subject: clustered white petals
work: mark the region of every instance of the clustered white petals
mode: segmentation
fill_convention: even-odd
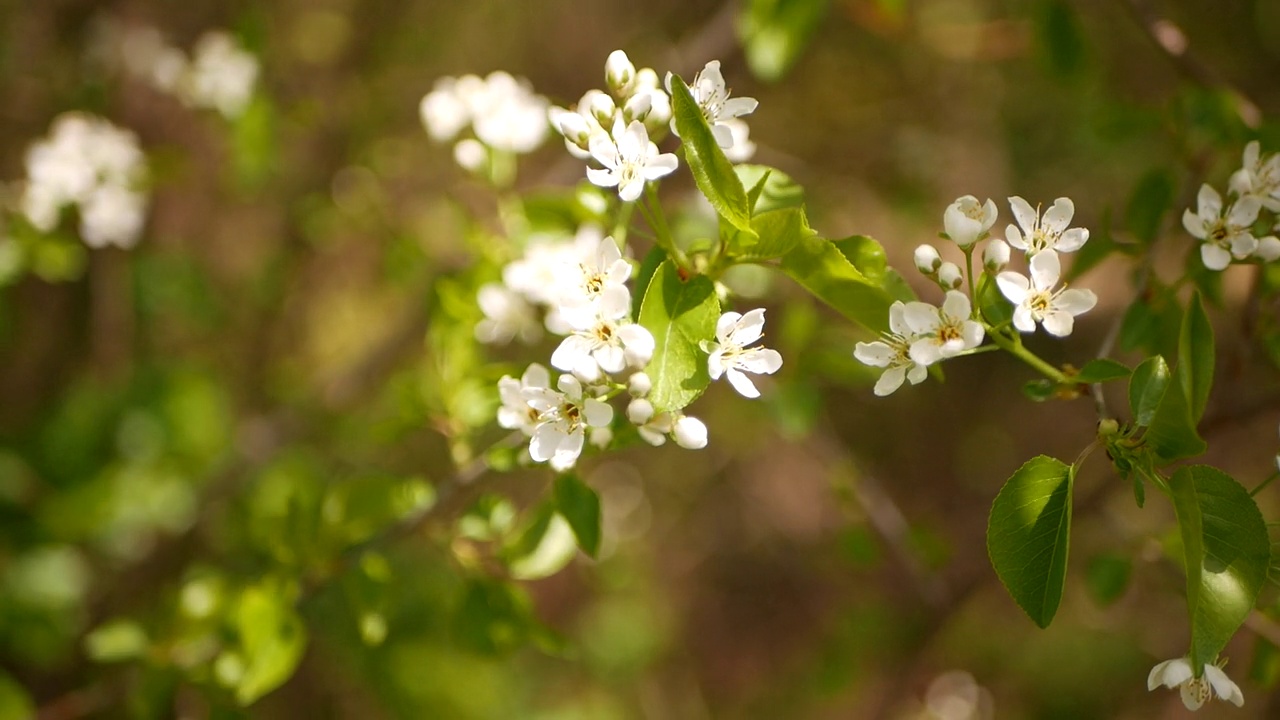
[[[737,392],[747,398],[758,398],[760,393],[746,373],[759,374],[773,374],[782,366],[782,358],[778,351],[763,347],[747,347],[760,339],[763,335],[764,309],[754,309],[744,315],[733,311],[724,313],[716,324],[716,341],[704,341],[703,348],[708,354],[708,372],[713,381],[724,375]]]
[[[453,154],[461,166],[475,172],[484,167],[491,152],[526,154],[536,149],[544,142],[549,130],[547,119],[548,100],[532,91],[528,81],[501,71],[496,71],[483,78],[473,75],[439,78],[418,105],[420,117],[430,137],[439,142],[453,141],[469,127],[474,137],[460,138]]]
[[[1093,308],[1097,301],[1096,295],[1090,290],[1057,288],[1061,273],[1059,257],[1053,252],[1040,252],[1032,257],[1030,263],[1030,278],[1014,271],[1006,271],[999,274],[996,280],[1001,293],[1014,305],[1013,324],[1021,333],[1034,332],[1036,322],[1040,323],[1049,334],[1061,337],[1071,334],[1075,317]]]
[[[112,244],[125,248],[131,247],[137,242],[145,222],[147,197],[143,187],[147,180],[145,158],[133,133],[115,126],[102,118],[78,113],[65,113],[55,120],[48,137],[37,141],[28,149],[25,159],[27,180],[20,203],[22,212],[32,225],[43,232],[50,232],[57,226],[64,208],[75,206],[79,209],[81,237],[87,245],[97,248]]]
[[[890,331],[884,334],[882,341],[856,343],[854,354],[856,359],[869,366],[885,368],[874,388],[876,396],[886,396],[895,392],[907,379],[913,385],[922,382],[927,375],[927,366],[916,362],[911,356],[910,349],[915,337],[905,318],[906,304],[897,300],[890,308],[889,319]]]
[[[927,366],[976,347],[982,343],[985,333],[981,323],[971,319],[971,302],[963,292],[952,290],[948,292],[941,308],[922,302],[907,303],[903,312],[903,319],[912,339],[909,351],[910,358],[919,365]]]
[[[160,92],[173,95],[190,107],[216,110],[226,118],[233,119],[240,117],[250,105],[260,71],[259,59],[231,34],[222,30],[212,30],[204,33],[194,44],[190,59],[183,50],[167,43],[159,31],[152,27],[133,26],[124,28],[108,23],[100,40],[108,55],[106,59],[119,65],[128,74],[145,82]]]
[[[660,153],[656,145],[650,141],[645,126],[639,120],[633,120],[623,131],[617,125],[612,135],[598,134],[590,138],[589,145],[591,156],[602,165],[603,169],[587,167],[587,177],[593,184],[603,187],[617,187],[621,200],[629,202],[638,199],[647,182],[659,179],[675,170],[678,162],[673,153]]]
[[[944,213],[944,225],[946,236],[963,248],[968,247],[981,240],[995,223],[998,213],[995,203],[989,199],[981,205],[975,196],[967,195],[957,199]]]
[[[1280,231],[1280,154],[1274,153],[1263,155],[1258,141],[1251,141],[1244,149],[1241,167],[1232,174],[1229,180],[1226,201],[1216,189],[1206,183],[1199,189],[1196,210],[1185,209],[1182,220],[1186,231],[1201,242],[1200,255],[1202,263],[1210,270],[1221,271],[1234,262],[1244,262],[1254,258],[1266,264],[1280,259],[1280,239],[1272,235],[1258,237],[1253,230],[1263,211],[1277,214],[1265,222]]]
[[[731,98],[717,59],[707,63],[702,70],[695,75],[693,83],[688,86],[691,94],[705,117],[717,143],[723,150],[733,149],[740,136],[744,142],[747,134],[745,129],[736,131],[730,122],[735,120],[745,127],[745,123],[740,117],[752,113],[758,106],[758,101],[753,98],[741,97]],[[666,78],[666,86],[669,92],[673,76],[669,73]],[[673,121],[671,127],[672,132],[678,135]]]
[[[1187,709],[1196,711],[1214,696],[1240,707],[1244,703],[1243,695],[1238,685],[1229,678],[1219,666],[1211,664],[1203,666],[1200,676],[1196,677],[1192,666],[1187,656],[1164,661],[1153,667],[1148,678],[1148,690],[1152,691],[1159,687],[1178,688],[1183,702]]]

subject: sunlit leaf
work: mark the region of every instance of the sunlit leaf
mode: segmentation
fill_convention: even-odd
[[[888,331],[888,311],[893,299],[887,291],[858,271],[831,241],[814,235],[799,243],[781,259],[781,269],[819,299],[826,303],[850,320],[876,333]]]
[[[264,585],[247,588],[241,595],[235,618],[244,664],[235,689],[236,700],[243,705],[248,705],[278,687],[290,678],[302,657],[306,644],[306,630],[286,592],[279,588]]]
[[[1166,391],[1170,377],[1170,371],[1163,357],[1157,355],[1144,360],[1134,371],[1131,377],[1128,391],[1131,411],[1135,425],[1142,427],[1149,426]]]
[[[990,559],[997,574],[1015,601],[1039,627],[1047,627],[1054,617],[1062,597],[1068,556],[1071,513],[1071,499],[1075,469],[1054,458],[1039,456],[1025,463],[1006,483],[994,501],[988,525],[987,543]]]
[[[701,109],[681,77],[672,75],[670,81],[675,127],[681,140],[685,158],[697,186],[719,215],[744,234],[754,236],[750,223],[751,212],[743,185],[713,136]]]
[[[748,64],[755,75],[763,80],[774,81],[781,79],[795,62],[827,12],[829,0],[752,0],[745,8],[739,23],[739,32]]]
[[[1207,466],[1186,466],[1173,473],[1170,483],[1182,541],[1187,579],[1187,603],[1192,626],[1191,661],[1194,667],[1212,663],[1250,613],[1265,582],[1270,561],[1270,542],[1265,522],[1254,501],[1240,484],[1218,469]]]
[[[682,409],[699,396],[710,382],[706,364],[707,354],[699,347],[702,341],[714,339],[720,309],[713,283],[706,276],[696,276],[685,281],[674,264],[668,260],[660,266],[649,285],[641,309],[639,321],[654,336],[655,348],[653,357],[646,369],[653,385],[649,398],[658,412]]]
[[[803,188],[788,175],[775,168],[760,165],[740,164],[734,166],[734,170],[744,186],[750,188],[748,195],[749,208],[752,215],[783,208],[800,208],[804,206],[805,195]]]
[[[1105,382],[1122,379],[1130,376],[1131,370],[1125,364],[1105,358],[1098,358],[1087,363],[1070,379],[1075,382],[1089,384]]]

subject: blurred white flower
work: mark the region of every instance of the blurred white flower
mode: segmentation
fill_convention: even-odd
[[[477,294],[477,302],[485,317],[477,323],[474,331],[476,337],[480,342],[490,344],[505,344],[518,337],[524,343],[534,342],[542,335],[542,328],[533,308],[525,298],[504,285],[497,283],[487,283],[480,288]]]
[[[1280,258],[1280,239],[1275,236],[1269,236],[1258,239],[1258,245],[1253,254],[1265,262],[1272,262]]]
[[[544,366],[535,363],[530,365],[519,380],[506,375],[499,380],[498,387],[501,404],[497,412],[498,424],[503,428],[520,430],[527,436],[532,436],[541,416],[540,412],[528,403],[527,390],[535,389],[539,390],[550,388],[550,374]]]
[[[1074,214],[1074,204],[1069,198],[1061,197],[1041,216],[1023,198],[1015,196],[1008,199],[1018,225],[1010,224],[1006,230],[1006,241],[1013,247],[1025,252],[1030,256],[1045,250],[1067,253],[1080,249],[1089,239],[1089,230],[1081,228],[1067,229]]]
[[[745,397],[756,398],[761,394],[745,373],[762,374],[772,374],[782,366],[782,356],[775,350],[762,347],[747,348],[762,337],[765,309],[759,308],[744,314],[730,311],[725,313],[719,318],[716,328],[716,341],[703,341],[702,348],[709,353],[708,368],[711,379],[715,380],[724,375],[737,392]]]
[[[672,435],[678,445],[687,449],[700,449],[705,448],[708,442],[708,432],[704,423],[699,419],[689,416],[681,415],[674,423]]]
[[[196,107],[215,109],[227,118],[238,118],[248,106],[259,72],[259,64],[255,55],[247,51],[228,33],[221,31],[211,31],[203,34],[194,47],[191,61],[179,86],[182,98]]]
[[[652,382],[649,376],[644,372],[636,372],[631,375],[628,381],[628,393],[634,397],[639,398],[643,398],[648,395],[652,387]]]
[[[1259,241],[1251,234],[1251,227],[1257,219],[1261,206],[1257,198],[1243,195],[1224,211],[1221,195],[1207,183],[1200,187],[1197,199],[1197,213],[1188,209],[1183,212],[1183,226],[1193,236],[1203,241],[1201,248],[1201,257],[1205,266],[1212,270],[1224,270],[1233,258],[1244,259],[1256,250]]]
[[[854,355],[857,360],[869,366],[886,368],[873,389],[876,396],[886,396],[896,391],[906,379],[915,385],[927,378],[927,368],[910,357],[910,347],[915,338],[904,317],[906,306],[902,301],[895,301],[890,309],[889,319],[890,331],[884,334],[882,340],[869,343],[860,341],[855,347]]]
[[[1274,212],[1280,212],[1280,154],[1273,153],[1265,157],[1261,155],[1259,142],[1255,140],[1247,144],[1243,152],[1242,167],[1231,176],[1229,183],[1229,190],[1241,197],[1252,197],[1259,201],[1261,205]]]
[[[145,158],[133,133],[119,128],[99,117],[67,112],[54,120],[49,136],[36,142],[28,149],[25,159],[27,181],[19,203],[24,215],[39,231],[50,232],[56,227],[62,208],[74,205],[79,207],[82,239],[93,248],[113,244],[127,248],[136,243],[145,222],[147,196],[142,192],[146,179]]]
[[[541,145],[549,131],[548,100],[532,91],[527,81],[518,79],[503,71],[495,71],[483,79],[474,75],[440,78],[419,104],[420,118],[429,135],[436,141],[450,141],[469,126],[477,141],[490,149],[517,154],[529,153]],[[463,163],[464,159],[476,157],[474,151],[456,158],[468,169],[475,169]]]
[[[728,127],[732,136],[732,146],[724,150],[726,158],[735,163],[742,163],[750,161],[754,155],[757,148],[756,144],[749,139],[749,127],[746,122],[738,118],[732,118],[721,122],[722,126]]]
[[[1056,289],[1061,273],[1060,260],[1055,252],[1045,251],[1032,256],[1030,264],[1030,279],[1016,272],[1006,271],[997,275],[997,284],[1003,295],[1014,304],[1013,323],[1018,330],[1025,333],[1034,331],[1036,322],[1040,322],[1046,331],[1053,335],[1063,337],[1072,333],[1074,317],[1093,308],[1097,300],[1096,296],[1091,290],[1069,289]]]
[[[1182,657],[1160,662],[1151,671],[1148,678],[1148,690],[1152,691],[1158,687],[1179,688],[1182,701],[1189,710],[1195,711],[1215,695],[1239,707],[1243,705],[1244,700],[1240,688],[1216,665],[1204,665],[1201,677],[1194,677],[1194,671],[1188,658]]]
[[[590,141],[591,156],[603,165],[605,169],[587,168],[587,177],[593,184],[603,187],[617,187],[621,200],[629,202],[638,199],[648,181],[656,180],[674,171],[677,165],[676,155],[669,153],[660,153],[656,145],[650,141],[644,123],[634,121],[624,129],[617,125],[612,136],[598,135],[592,137]]]
[[[997,219],[998,211],[994,201],[988,199],[985,204],[980,204],[974,196],[967,195],[959,198],[950,205],[944,213],[944,229],[949,238],[962,248],[969,247],[985,235]]]

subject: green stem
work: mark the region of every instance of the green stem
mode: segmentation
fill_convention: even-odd
[[[680,267],[688,269],[689,265],[688,258],[675,244],[673,237],[667,224],[663,210],[658,197],[655,183],[647,183],[645,188],[647,205],[641,207],[647,220],[657,235],[657,242]]]
[[[1249,493],[1251,497],[1255,496],[1262,490],[1278,478],[1280,478],[1280,471],[1276,471],[1271,474]]]
[[[1069,381],[1062,371],[1042,359],[1027,349],[1023,345],[1019,337],[1015,335],[1011,338],[999,332],[990,332],[989,335],[998,347],[1010,353],[1050,379],[1058,383],[1065,383]]]
[[[630,227],[630,223],[635,207],[635,203],[627,203],[625,202],[621,204],[612,234],[616,242],[621,246],[625,246]]]
[[[976,243],[962,249],[966,259],[966,281],[968,294],[973,308],[972,313],[976,316],[980,315],[976,294],[976,282],[974,277],[973,264],[973,251]]]

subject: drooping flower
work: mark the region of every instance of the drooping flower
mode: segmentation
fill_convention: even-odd
[[[743,314],[731,311],[725,313],[719,318],[716,328],[716,341],[703,341],[702,348],[709,353],[708,368],[711,379],[716,380],[725,375],[735,390],[745,397],[756,398],[761,395],[752,381],[743,373],[772,374],[782,366],[782,356],[775,350],[762,347],[747,348],[762,337],[764,321],[764,309],[758,308]]]
[[[695,75],[693,83],[688,86],[693,98],[697,103],[709,125],[718,145],[723,149],[733,148],[735,139],[732,128],[725,121],[751,113],[758,107],[758,101],[749,97],[729,98],[730,92],[726,87],[718,59],[707,63],[703,69]],[[666,79],[666,86],[669,93],[673,76],[669,73]],[[671,128],[673,133],[677,132],[673,122]]]
[[[1067,253],[1076,251],[1086,243],[1089,237],[1088,229],[1068,227],[1074,214],[1074,204],[1069,198],[1061,197],[1041,216],[1023,198],[1015,196],[1008,199],[1018,225],[1010,224],[1006,230],[1006,241],[1013,247],[1033,255],[1045,250]]]
[[[944,213],[944,229],[949,238],[963,248],[969,247],[985,235],[997,219],[998,211],[994,201],[988,199],[985,204],[980,204],[976,197],[967,195],[959,198],[949,206]]]
[[[1021,332],[1034,332],[1036,322],[1040,322],[1050,334],[1060,337],[1068,336],[1073,330],[1074,317],[1093,308],[1097,300],[1096,295],[1089,290],[1057,288],[1061,273],[1060,261],[1056,252],[1038,252],[1030,260],[1030,279],[1015,271],[1004,271],[997,276],[997,284],[1003,295],[1015,305],[1013,313],[1013,324]]]
[[[1216,665],[1210,664],[1203,667],[1200,677],[1196,677],[1190,662],[1186,657],[1165,660],[1153,667],[1148,678],[1148,690],[1152,691],[1158,687],[1179,688],[1183,703],[1190,710],[1195,711],[1215,695],[1239,707],[1243,705],[1243,695],[1238,685],[1227,677],[1221,668]]]
[[[601,428],[609,426],[613,418],[613,408],[599,399],[585,396],[580,382],[571,375],[562,375],[557,382],[558,391],[547,388],[528,387],[522,391],[528,405],[539,413],[530,444],[530,455],[535,462],[547,462],[559,472],[573,467],[583,448],[586,428]]]
[[[673,153],[660,153],[656,145],[650,141],[644,123],[633,120],[624,130],[618,122],[612,135],[597,134],[591,137],[589,143],[591,156],[603,165],[603,169],[587,168],[587,177],[593,184],[603,187],[617,187],[621,199],[628,202],[636,200],[643,191],[646,183],[660,178],[674,171],[679,163]]]
[[[910,357],[910,347],[915,338],[904,317],[906,306],[902,301],[895,301],[890,308],[889,320],[890,330],[880,341],[857,343],[854,353],[855,358],[866,365],[885,368],[874,389],[875,394],[882,397],[894,393],[907,380],[914,385],[924,380],[927,375],[927,368]]]
[[[907,303],[903,312],[903,318],[913,337],[909,350],[911,360],[920,365],[927,366],[979,346],[984,338],[984,329],[980,323],[971,319],[971,302],[963,292],[952,290],[948,292],[941,308],[922,302]]]
[[[1250,196],[1239,197],[1225,212],[1220,194],[1207,183],[1200,188],[1197,199],[1197,212],[1193,213],[1189,208],[1183,212],[1183,226],[1191,235],[1203,241],[1201,248],[1201,257],[1205,266],[1212,270],[1223,270],[1229,265],[1233,257],[1244,260],[1257,248],[1258,240],[1251,234],[1251,227],[1257,219],[1261,206],[1257,198]]]

